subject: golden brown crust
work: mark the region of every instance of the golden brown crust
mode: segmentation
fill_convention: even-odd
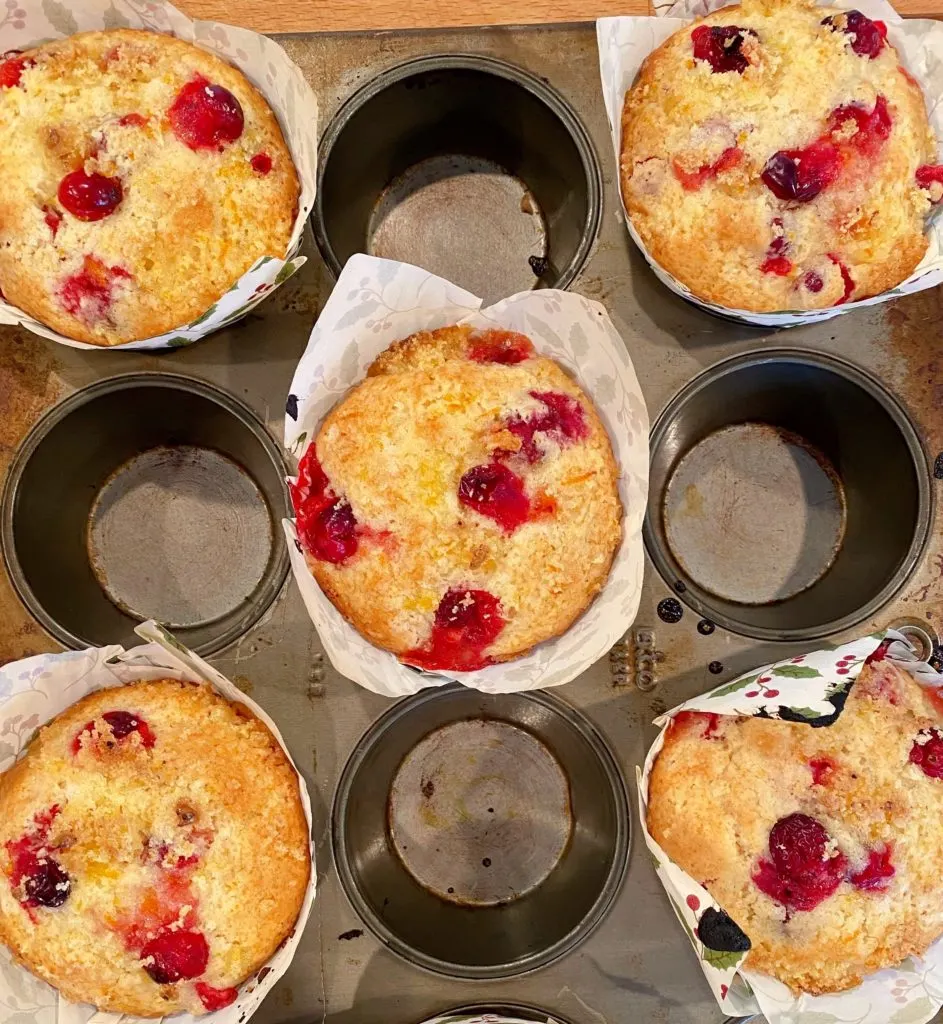
[[[24,56],[36,63],[23,69],[18,87],[0,88],[0,288],[8,301],[66,336],[97,345],[116,345],[165,333],[202,315],[260,256],[285,257],[300,193],[297,174],[277,120],[262,96],[240,71],[205,50],[168,35],[127,29],[83,33],[41,46]],[[166,115],[180,89],[198,75],[234,93],[246,119],[241,136],[221,150],[192,150],[177,139]],[[121,179],[124,197],[116,210],[102,220],[85,223],[63,210],[56,194],[62,177],[79,168]],[[82,309],[75,316],[63,299],[64,281],[85,269],[87,256],[105,268],[112,300],[105,310]],[[262,152],[272,159],[271,171],[262,175],[252,168],[251,159]],[[54,234],[45,218],[51,209],[63,217]],[[146,123],[120,124],[127,114],[140,114]]]
[[[472,362],[465,356],[471,328],[451,327],[410,336],[380,355],[359,384],[328,414],[315,439],[317,454],[335,493],[349,501],[358,520],[375,539],[361,544],[354,559],[337,566],[308,555],[307,562],[318,583],[342,614],[374,644],[401,655],[421,647],[429,639],[437,606],[449,588],[484,589],[498,598],[507,624],[486,653],[495,662],[519,657],[535,645],[563,633],[585,610],[606,581],[621,535],[622,510],[617,487],[618,473],[609,438],[591,402],[574,381],[552,360],[534,356],[514,365]],[[581,403],[588,436],[570,445],[547,440],[544,457],[532,465],[517,457],[508,463],[523,480],[530,500],[549,500],[554,512],[525,522],[509,535],[495,522],[458,502],[459,483],[468,469],[488,463],[495,448],[517,449],[521,442],[503,427],[507,419],[543,408],[530,392],[559,392]]]
[[[623,197],[634,225],[653,259],[700,298],[723,306],[758,312],[821,308],[838,304],[847,294],[839,260],[855,284],[849,301],[885,292],[909,276],[926,252],[925,220],[930,195],[916,186],[917,166],[935,162],[935,149],[921,88],[900,65],[896,50],[888,43],[873,60],[852,52],[848,35],[821,23],[837,11],[796,0],[749,0],[742,5],[726,7],[678,31],[648,57],[623,103],[620,175]],[[760,179],[767,161],[778,151],[806,148],[824,133],[832,111],[852,103],[872,112],[880,95],[886,99],[892,120],[891,134],[875,157],[849,163],[840,178],[807,203],[788,203],[776,198]],[[744,45],[752,64],[743,72],[713,72],[707,61],[694,59],[691,33],[696,27],[734,25],[757,32]],[[740,160],[696,187],[685,190],[674,165],[689,173],[715,163],[726,149],[738,149]],[[785,236],[789,272],[762,271],[775,237]],[[809,271],[823,280],[817,293],[805,285]]]
[[[916,738],[941,722],[941,715],[921,685],[886,659],[863,668],[836,723],[823,728],[781,721],[723,716],[708,730],[705,716],[684,716],[669,729],[650,776],[648,830],[673,861],[704,886],[747,934],[753,943],[745,967],[777,978],[796,991],[818,994],[844,990],[859,984],[863,976],[924,952],[943,932],[943,904],[939,896],[943,865],[940,831],[943,818],[943,779],[929,777],[908,759]],[[811,911],[788,910],[759,890],[752,877],[759,859],[767,857],[771,826],[792,813],[806,814],[821,822],[848,861],[850,877]],[[852,885],[850,875],[864,867],[870,850],[887,848],[895,873],[884,889],[865,890]],[[813,760],[821,764],[818,784],[812,769]]]
[[[294,769],[270,731],[245,705],[229,702],[204,685],[162,680],[104,690],[87,696],[42,728],[22,759],[0,777],[0,938],[21,962],[72,1001],[90,1003],[108,1011],[154,1017],[181,1011],[206,1012],[194,988],[195,980],[222,989],[237,985],[260,968],[292,931],[304,897],[310,871],[308,830]],[[158,916],[180,905],[182,892],[190,909],[180,911],[184,927],[199,929],[210,947],[207,970],[193,981],[159,985],[145,972],[135,929],[152,936],[163,928]],[[36,831],[36,818],[58,805],[46,844],[71,880],[71,892],[60,907],[23,906],[23,882],[15,883],[15,843]],[[148,750],[136,731],[116,743],[103,714],[124,709],[144,720],[156,739]],[[82,732],[94,720],[97,736]],[[78,753],[73,746],[77,736],[83,736]],[[180,857],[194,861],[180,868]]]

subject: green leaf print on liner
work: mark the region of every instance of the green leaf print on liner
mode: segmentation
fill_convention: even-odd
[[[78,25],[70,9],[56,0],[43,0],[42,5],[43,13],[55,29],[65,35],[72,35],[78,33]]]
[[[705,946],[703,949],[703,960],[720,970],[736,967],[744,957],[743,953],[713,950]]]
[[[108,29],[126,28],[130,27],[130,23],[126,17],[118,11],[112,2],[109,7],[103,14],[103,28]]]
[[[929,996],[925,995],[898,1009],[891,1017],[889,1024],[920,1024],[934,1012],[935,1004]]]
[[[188,345],[191,343],[191,339],[181,336],[176,336],[166,341],[166,348],[173,349],[183,347]]]
[[[755,673],[757,674],[737,680],[732,683],[721,687],[711,692],[708,697],[722,697],[739,691],[756,682],[756,681],[762,673]]]
[[[812,678],[820,677],[823,674],[818,670],[809,666],[790,664],[777,666],[770,670],[770,674],[783,677],[799,679]]]
[[[194,320],[190,320],[190,327],[197,327],[201,324],[205,323],[216,311],[216,305],[215,301],[211,307],[201,316],[199,316]]]
[[[809,721],[827,716],[835,712],[831,711],[826,712],[817,710],[807,707],[791,707],[790,709],[794,714],[802,717]]]

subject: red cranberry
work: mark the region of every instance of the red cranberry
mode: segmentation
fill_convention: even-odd
[[[359,529],[357,520],[349,503],[335,495],[331,489],[328,478],[318,460],[315,446],[311,444],[300,461],[297,482],[291,485],[291,495],[296,517],[296,527],[301,544],[314,557],[332,564],[340,564],[355,554],[359,546],[358,535]]]
[[[140,716],[124,710],[116,710],[103,713],[102,718],[106,722],[115,741],[119,743],[133,733],[138,733],[141,744],[146,750],[152,748],[156,741],[156,737],[146,721]],[[94,720],[87,723],[74,738],[72,747],[73,753],[78,753],[81,748],[83,736],[93,734],[97,728]]]
[[[794,813],[776,822],[770,832],[769,843],[771,862],[761,857],[753,872],[753,881],[761,891],[790,910],[809,911],[835,892],[845,875],[846,859],[841,853],[829,853],[830,836],[822,824],[810,816],[800,813]]]
[[[678,728],[689,726],[701,729],[701,738],[706,739],[717,738],[713,735],[719,730],[720,716],[714,713],[684,710],[678,713],[673,720],[673,726]]]
[[[357,521],[349,502],[339,499],[331,505],[321,511],[313,522],[313,529],[306,537],[310,544],[309,549],[316,558],[338,565],[355,554],[359,546],[356,533]]]
[[[61,811],[60,805],[56,804],[34,816],[34,828],[18,839],[6,841],[5,848],[11,861],[10,884],[14,887],[22,886],[23,894],[20,898],[21,904],[28,909],[38,906],[54,908],[62,905],[70,895],[71,883],[69,876],[55,859],[47,844],[52,823]]]
[[[516,415],[510,418],[506,425],[509,432],[521,440],[520,454],[530,463],[537,463],[544,455],[536,441],[536,434],[543,433],[549,435],[561,445],[587,437],[589,432],[585,422],[585,413],[578,400],[562,393],[530,391],[530,395],[547,407],[544,411],[533,412],[526,418]],[[508,452],[498,451],[494,457],[507,457]]]
[[[20,51],[12,50],[0,55],[0,88],[13,88],[20,84],[22,72],[28,68],[34,66],[35,61],[30,58],[19,56]]]
[[[207,1011],[212,1012],[223,1008],[232,1004],[238,996],[238,988],[215,988],[203,982],[196,982],[194,987],[201,1002]]]
[[[76,170],[66,175],[59,184],[58,199],[62,207],[78,219],[89,222],[100,220],[112,213],[122,201],[123,189],[119,179],[107,177],[97,173],[88,174],[83,170]]]
[[[854,121],[857,130],[845,144],[868,156],[875,156],[890,135],[893,124],[886,98],[879,94],[871,111],[857,104],[848,104],[837,107],[830,115],[827,127],[828,133],[833,135],[841,133],[849,121]]]
[[[708,61],[714,73],[735,72],[741,75],[749,66],[749,62],[742,49],[746,34],[756,37],[755,31],[735,26],[712,26],[700,25],[693,30],[691,34],[695,59]]]
[[[221,86],[209,83],[207,79],[197,76],[180,90],[168,112],[171,127],[178,140],[193,150],[223,148],[224,144],[233,142],[241,136],[244,126],[244,116],[240,103],[230,91]]]
[[[853,10],[838,16],[831,16],[823,19],[822,24],[830,26],[834,32],[837,28],[853,38],[850,44],[852,49],[856,54],[873,59],[877,57],[883,48],[887,33],[887,27],[883,21],[873,21],[857,10]]]
[[[740,164],[744,153],[735,145],[724,150],[715,162],[703,165],[695,171],[687,171],[676,159],[672,163],[673,172],[686,191],[696,191],[702,187],[705,182],[715,177],[720,173]]]
[[[793,265],[787,256],[789,244],[784,234],[782,234],[783,226],[783,220],[777,217],[773,221],[773,226],[781,233],[775,234],[768,247],[765,259],[761,266],[761,271],[765,273],[771,273],[781,276],[786,276],[791,272]]]
[[[209,947],[201,932],[187,930],[165,930],[143,946],[139,955],[145,970],[157,984],[170,984],[183,980],[196,978],[205,972],[209,956]]]
[[[780,151],[768,160],[761,176],[764,183],[776,197],[784,201],[807,202],[813,199],[839,176],[842,164],[841,155],[837,147],[830,142],[818,141],[801,150]]]
[[[931,778],[943,779],[943,732],[935,728],[922,731],[914,742],[909,755],[909,761],[919,767],[925,775]]]
[[[452,588],[443,597],[436,612],[430,641],[424,648],[408,652],[404,657],[408,662],[429,670],[450,669],[461,671],[472,671],[493,663],[483,652],[499,635],[505,624],[498,599],[486,591],[470,589]]]
[[[516,364],[530,358],[534,353],[534,348],[529,338],[520,333],[501,330],[487,330],[473,334],[469,342],[468,358],[479,363],[491,362],[507,365]]]
[[[61,214],[55,209],[49,206],[44,206],[43,209],[45,223],[50,230],[52,234],[54,240],[62,220]]]
[[[47,855],[38,860],[34,871],[25,879],[24,890],[30,904],[53,908],[61,906],[69,897],[71,889],[71,881],[69,876],[61,866],[51,857]]]
[[[851,875],[851,882],[856,888],[871,891],[881,891],[887,888],[890,880],[897,871],[891,863],[891,850],[888,846],[880,850],[876,849],[871,850],[866,865],[859,871]]]
[[[302,506],[313,501],[323,501],[328,491],[329,481],[318,459],[315,447],[312,443],[308,448],[300,461],[297,482],[291,485],[291,491],[292,501],[296,511]]]
[[[458,495],[460,503],[497,522],[505,532],[510,533],[530,518],[530,503],[524,491],[523,480],[504,465],[497,462],[474,467],[463,475],[458,490]]]
[[[130,279],[131,275],[122,268],[115,266],[109,268],[94,256],[85,256],[81,270],[65,278],[59,290],[59,297],[66,312],[85,322],[94,324],[108,317],[113,299],[112,291],[115,282],[120,279]]]
[[[250,161],[250,165],[255,172],[263,176],[267,175],[271,171],[273,164],[272,158],[266,152],[261,152],[254,155]]]
[[[809,761],[809,766],[811,770],[813,779],[813,785],[825,786],[829,784],[833,774],[837,767],[833,759],[827,756],[823,756]]]
[[[943,165],[923,165],[916,170],[915,178],[919,187],[928,191],[932,202],[937,203],[943,198]]]
[[[821,292],[824,286],[824,281],[820,274],[815,271],[809,271],[803,276],[802,281],[804,285],[810,292],[817,293]]]

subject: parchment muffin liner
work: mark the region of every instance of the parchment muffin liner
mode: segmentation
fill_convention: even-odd
[[[610,437],[619,470],[619,489],[623,507],[623,536],[607,582],[585,613],[559,638],[542,643],[522,658],[473,672],[423,672],[403,665],[391,654],[372,645],[347,622],[321,590],[306,565],[292,520],[284,520],[293,574],[329,659],[340,673],[368,689],[390,697],[400,697],[453,680],[488,693],[506,693],[565,684],[606,653],[634,621],[640,599],[644,561],[641,533],[648,485],[648,414],[628,351],[603,306],[573,293],[550,289],[519,293],[483,310],[481,299],[415,266],[359,254],[349,259],[318,319],[294,375],[286,406],[285,447],[299,459],[328,412],[363,377],[372,361],[391,344],[415,332],[461,323],[520,331],[530,337],[537,351],[558,361],[591,397]]]
[[[817,651],[756,669],[676,707],[653,721],[661,728],[642,766],[636,768],[641,830],[658,875],[674,911],[693,946],[705,976],[722,1011],[734,1017],[761,1012],[770,1024],[927,1024],[943,1005],[943,939],[936,941],[922,958],[908,957],[901,965],[871,974],[857,988],[831,995],[794,997],[786,984],[742,966],[747,954],[710,950],[697,937],[697,923],[706,908],[721,909],[709,892],[675,864],[647,831],[649,777],[671,721],[683,710],[710,712],[723,715],[756,716],[762,712],[772,719],[811,721],[835,713],[834,696],[847,693],[867,659],[885,639],[892,641],[886,656],[924,685],[938,690],[943,684],[943,675],[918,658],[903,635],[891,630],[849,642],[837,648]]]
[[[0,773],[8,769],[17,759],[36,730],[89,693],[142,680],[171,678],[208,683],[226,699],[244,704],[269,728],[297,772],[300,795],[310,835],[312,823],[310,798],[304,778],[299,773],[276,726],[264,710],[216,670],[184,646],[153,620],[142,623],[135,630],[148,643],[126,650],[120,645],[56,654],[44,654],[10,663],[0,668]],[[92,1005],[69,1003],[52,987],[13,961],[10,951],[0,943],[0,1024],[154,1024],[154,1019],[97,1011]],[[243,1024],[256,1011],[266,995],[290,965],[316,897],[316,876],[313,843],[310,843],[311,873],[299,915],[292,933],[261,970],[240,986],[238,999],[226,1008],[198,1017],[188,1013],[174,1014],[171,1019],[178,1024]]]
[[[928,218],[927,233],[929,248],[914,272],[901,284],[876,296],[816,311],[790,310],[773,313],[759,313],[727,307],[698,298],[689,288],[658,264],[647,250],[626,209],[621,187],[621,121],[624,98],[648,55],[691,20],[731,4],[735,0],[682,0],[672,3],[655,2],[656,17],[612,17],[596,20],[597,38],[603,94],[613,142],[617,170],[616,183],[628,232],[659,280],[678,295],[709,312],[734,321],[758,327],[783,327],[818,322],[943,283],[943,219],[935,209]],[[855,9],[887,24],[889,42],[896,48],[908,70],[921,85],[928,108],[928,117],[937,142],[937,160],[943,163],[943,21],[901,18],[887,0],[841,0],[835,4],[819,0],[820,5],[845,10]]]
[[[58,333],[6,301],[0,300],[0,324],[21,326],[42,337],[75,348],[90,350],[156,350],[183,347],[240,319],[306,262],[306,257],[297,255],[305,225],[314,201],[317,175],[318,102],[301,71],[277,42],[251,30],[208,21],[192,21],[166,0],[72,0],[67,4],[58,0],[0,0],[0,54],[10,50],[25,50],[50,40],[68,37],[82,31],[123,28],[142,29],[169,34],[204,48],[241,70],[264,97],[278,119],[299,178],[300,194],[291,236],[283,258],[262,257],[212,305],[194,320],[164,334],[115,346],[91,345]]]

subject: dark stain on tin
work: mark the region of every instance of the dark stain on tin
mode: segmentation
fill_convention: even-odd
[[[487,868],[491,866],[492,862],[490,858],[486,857],[482,859],[482,865]]]
[[[933,473],[934,478],[939,480],[943,478],[943,451],[936,457],[934,464]]]
[[[290,394],[286,402],[286,414],[297,422],[298,416],[298,398],[295,394]]]
[[[549,259],[545,256],[540,256],[532,255],[528,257],[528,262],[535,276],[539,278],[545,275],[549,267]]]
[[[707,636],[713,634],[715,631],[715,624],[708,619],[701,619],[697,625],[697,631],[702,635]]]
[[[448,887],[447,889],[447,893],[452,894],[454,894],[454,887]]]
[[[677,593],[683,593],[687,590],[686,585],[682,580],[677,580],[674,584],[674,588]]]
[[[719,661],[712,661],[708,666],[709,673],[716,674],[723,672],[724,668],[723,664]]]
[[[424,797],[428,799],[431,799],[435,792],[435,785],[432,779],[424,780],[421,786],[421,791]]]
[[[364,933],[363,929],[355,928],[356,929],[351,929],[342,933],[338,936],[338,941],[348,941],[362,937]]]
[[[681,604],[677,599],[669,597],[659,602],[656,610],[659,617],[665,622],[671,624],[676,623],[681,620],[683,613],[683,608]]]
[[[489,813],[493,814],[494,812],[494,808],[492,807],[487,808],[488,812]]]

